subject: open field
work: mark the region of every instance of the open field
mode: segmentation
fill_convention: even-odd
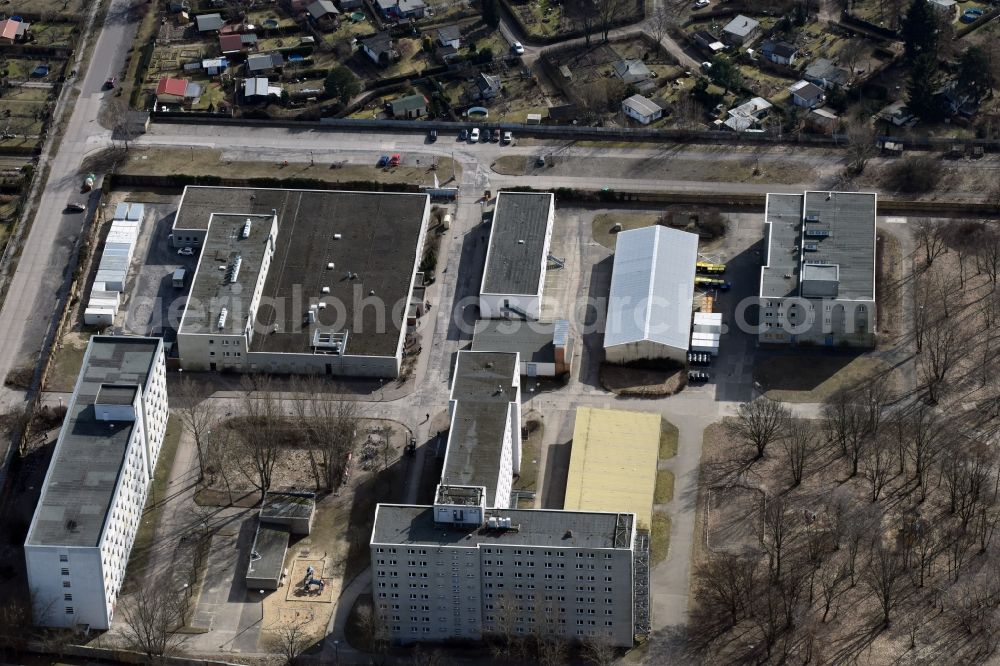
[[[310,178],[332,183],[369,180],[390,183],[430,183],[433,179],[433,171],[426,166],[416,165],[413,158],[404,155],[403,166],[391,169],[380,169],[374,165],[344,164],[335,168],[318,157],[314,166],[300,162],[290,163],[286,166],[276,162],[246,162],[226,159],[222,150],[200,148],[190,149],[147,148],[141,150],[133,149],[123,156],[121,152],[105,153],[89,158],[83,167],[83,171],[105,172],[115,163],[117,171],[134,174],[163,176],[174,174],[201,175],[223,175],[229,173],[238,178]],[[456,164],[448,157],[439,157],[437,172],[442,179],[450,177],[454,167],[456,180],[461,180],[461,166]]]
[[[87,4],[86,0],[12,0],[12,2],[4,7],[4,11],[10,14],[15,14],[28,11],[39,14],[54,13],[68,15],[78,15],[82,13]]]

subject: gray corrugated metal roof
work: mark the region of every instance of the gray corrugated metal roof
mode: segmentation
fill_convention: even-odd
[[[646,340],[680,349],[686,349],[690,331],[698,237],[690,233],[655,225],[650,227],[620,232],[617,237],[605,333],[605,348]]]
[[[476,548],[480,545],[518,545],[561,548],[615,549],[620,515],[624,518],[622,527],[630,535],[634,519],[634,514],[626,514],[548,510],[496,510],[487,512],[487,516],[510,518],[518,530],[500,531],[475,526],[465,527],[450,524],[446,530],[434,523],[433,506],[390,505],[379,504],[371,542],[377,544],[422,544]],[[617,547],[627,549],[631,546],[630,537]]]
[[[89,343],[75,390],[67,406],[67,412],[26,541],[27,545],[97,546],[125,458],[128,442],[134,426],[134,422],[109,422],[95,420],[94,404],[103,384],[130,384],[144,386],[160,351],[161,340],[157,338],[94,336]]]
[[[512,320],[480,320],[476,322],[472,346],[473,351],[483,351],[519,353],[521,362],[550,363],[555,362],[555,348],[554,344],[555,324],[532,321]]]
[[[770,223],[768,263],[761,271],[761,297],[783,297],[798,295],[802,262],[837,265],[839,269],[838,299],[851,300],[874,300],[874,284],[876,195],[872,193],[820,192],[811,191],[803,195],[787,194],[768,194],[765,220]],[[819,222],[805,224],[806,228],[827,229],[830,235],[824,237],[804,237],[803,216],[818,216]],[[804,243],[814,244],[815,251],[803,252]]]
[[[531,295],[538,292],[548,227],[549,213],[554,205],[554,194],[548,193],[500,192],[498,196],[495,208],[482,288],[482,293]]]

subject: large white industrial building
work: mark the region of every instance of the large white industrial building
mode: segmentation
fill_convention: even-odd
[[[107,629],[115,613],[116,602],[166,429],[168,411],[163,344],[159,338],[94,336],[89,343],[42,488],[41,495],[24,546],[28,580],[36,624],[53,627]]]
[[[530,510],[511,508],[512,477],[520,466],[519,361],[517,353],[460,351],[458,355],[450,402],[452,417],[443,472],[432,506],[378,504],[370,544],[375,608],[394,643],[459,639],[478,640],[490,634],[512,632],[521,635],[555,635],[571,640],[593,640],[616,646],[631,646],[648,608],[648,541],[637,532],[635,514],[591,511]]]
[[[685,363],[690,336],[698,240],[697,235],[657,225],[621,232],[617,236],[604,341],[606,360],[615,364],[647,359],[670,359]]]
[[[875,344],[875,307],[876,218],[877,198],[875,193],[809,191],[802,194],[768,194],[765,209],[766,264],[761,268],[759,342],[775,344],[806,344],[870,347]]]
[[[177,346],[183,370],[320,374],[395,378],[400,370],[410,308],[430,210],[429,196],[422,194],[202,187],[186,187],[173,227],[173,245],[201,249],[188,300],[178,331]]]
[[[554,220],[554,194],[547,193],[500,192],[496,201],[480,294],[480,317],[486,319],[509,318],[539,319]]]

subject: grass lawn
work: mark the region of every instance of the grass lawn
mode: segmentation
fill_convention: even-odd
[[[663,504],[672,501],[674,492],[674,474],[669,470],[658,470],[657,475],[654,493],[654,504]]]
[[[67,23],[49,23],[35,22],[31,24],[31,32],[35,39],[34,43],[40,46],[69,46],[77,29],[75,25]]]
[[[161,448],[149,494],[135,538],[126,570],[126,580],[137,581],[144,574],[150,553],[155,545],[155,529],[160,516],[161,504],[165,498],[165,491],[183,429],[180,419],[170,415],[168,421],[164,441]]]
[[[621,231],[625,231],[647,227],[655,224],[660,217],[660,213],[641,213],[616,212],[612,213],[605,213],[595,216],[593,223],[593,239],[608,248],[615,250],[617,233],[611,233],[611,228],[616,224],[621,224]]]
[[[538,491],[537,476],[539,455],[544,433],[544,423],[536,419],[531,419],[539,424],[529,433],[522,446],[520,473],[513,485],[514,490]]]
[[[889,366],[882,360],[869,356],[800,354],[791,356],[777,356],[763,360],[754,367],[754,377],[769,399],[797,403],[822,402],[840,390],[889,371]]]
[[[676,426],[664,419],[661,426],[661,432],[658,457],[661,459],[667,459],[676,456],[678,449],[678,430]]]
[[[668,514],[662,513],[654,512],[652,518],[652,526],[650,538],[650,554],[651,566],[654,566],[665,560],[669,549],[671,520]]]
[[[71,392],[75,385],[80,370],[87,345],[92,334],[88,332],[80,332],[70,331],[64,335],[61,344],[50,361],[50,365],[44,390],[55,392]]]
[[[214,149],[172,149],[151,148],[143,150],[132,150],[124,157],[124,161],[119,167],[119,171],[133,174],[156,175],[182,174],[195,175],[208,175],[230,172],[246,178],[261,177],[286,178],[312,178],[331,183],[366,180],[399,183],[430,183],[433,179],[432,172],[424,165],[407,165],[407,155],[403,156],[404,165],[390,170],[380,169],[374,165],[348,164],[340,168],[331,168],[329,163],[324,163],[320,155],[316,155],[316,165],[311,167],[308,161],[290,163],[286,168],[275,162],[234,162],[222,159],[222,151]],[[86,161],[83,169],[101,173],[116,158],[121,158],[121,154],[104,151]],[[437,173],[442,180],[451,176],[453,163],[451,157],[439,157]],[[455,165],[455,178],[461,181],[461,165]],[[308,160],[308,154],[303,159]]]

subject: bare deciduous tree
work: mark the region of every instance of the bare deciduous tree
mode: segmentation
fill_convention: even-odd
[[[137,586],[136,590],[120,604],[120,613],[123,635],[130,648],[145,655],[150,662],[175,650],[183,637],[175,632],[183,625],[186,600],[175,590],[171,590],[166,580],[161,578]]]
[[[861,174],[864,170],[868,161],[877,153],[875,128],[868,122],[860,121],[849,124],[846,130],[846,136],[849,158],[848,171],[854,175]]]
[[[905,571],[902,560],[897,553],[884,546],[880,542],[876,542],[871,551],[864,574],[863,579],[868,589],[878,601],[882,614],[882,625],[888,627],[892,610],[895,606],[903,584]]]
[[[702,611],[714,617],[725,616],[731,625],[736,625],[745,615],[749,608],[757,583],[758,560],[756,554],[750,553],[742,554],[723,553],[713,556],[706,562],[697,567],[694,574],[701,590],[700,600],[705,606]]]
[[[931,267],[935,259],[947,251],[946,236],[942,225],[927,219],[920,219],[914,226],[913,236],[918,248],[923,251],[925,268]]]
[[[795,419],[790,421],[790,425],[786,435],[781,441],[793,487],[801,484],[805,468],[815,448],[816,442],[816,432],[811,422],[803,419]]]
[[[616,652],[614,647],[610,645],[607,641],[599,639],[588,638],[583,643],[581,652],[584,660],[592,666],[610,666],[616,662]]]
[[[864,475],[870,485],[871,490],[870,497],[872,503],[877,502],[890,476],[892,465],[892,448],[887,438],[883,435],[879,435],[872,438],[864,453]]]
[[[831,609],[833,602],[840,593],[842,588],[848,577],[848,572],[846,567],[842,564],[835,566],[831,564],[822,569],[819,576],[821,594],[823,601],[823,611],[821,622],[825,623]]]
[[[266,493],[271,486],[273,473],[280,453],[280,443],[279,434],[282,424],[282,399],[280,394],[274,391],[268,378],[255,382],[251,376],[244,376],[241,385],[244,391],[242,403],[244,413],[249,425],[235,439],[236,447],[244,464],[239,467],[244,475],[260,493],[262,502]]]
[[[769,569],[773,581],[780,580],[782,575],[782,566],[783,556],[788,543],[794,535],[795,523],[784,496],[774,495],[765,498],[763,516],[761,542],[768,555]]]
[[[177,399],[175,403],[178,416],[187,431],[193,437],[196,447],[199,466],[199,481],[203,479],[209,462],[208,449],[208,441],[211,432],[217,421],[217,413],[213,405],[208,398],[208,391],[189,377],[185,377],[181,382],[176,392]]]
[[[963,335],[959,326],[951,318],[944,318],[931,322],[925,334],[925,348],[918,361],[920,376],[929,403],[934,404],[938,402],[959,358],[965,354],[961,341]]]
[[[281,624],[272,630],[276,640],[278,651],[285,660],[285,664],[290,666],[296,663],[299,657],[313,642],[307,631],[308,625],[308,620],[300,619]]]
[[[790,410],[780,403],[766,398],[759,398],[739,405],[736,416],[726,420],[726,427],[730,434],[753,448],[756,454],[754,459],[758,460],[763,457],[768,445],[783,435],[791,416]]]

